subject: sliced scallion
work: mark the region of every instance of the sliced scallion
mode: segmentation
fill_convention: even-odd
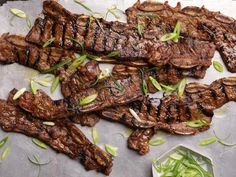
[[[21,88],[23,89],[18,90],[13,97],[13,100],[17,100],[26,90],[26,88]]]
[[[118,148],[108,144],[105,144],[105,148],[107,152],[113,156],[117,156],[117,152]]]
[[[12,14],[18,17],[22,18],[26,18],[27,16],[25,12],[19,9],[15,8],[11,8],[10,11]]]
[[[144,94],[146,95],[148,92],[148,90],[146,80],[142,80],[142,89]]]
[[[56,124],[54,122],[44,121],[43,124],[49,126],[54,126]]]
[[[137,120],[140,122],[142,121],[138,115],[133,109],[129,108],[129,111],[132,116]]]
[[[197,119],[195,120],[187,121],[186,125],[189,127],[193,128],[197,128],[205,126],[208,126],[209,125],[205,120],[201,119]]]
[[[157,139],[152,139],[149,141],[149,145],[154,146],[158,146],[165,143],[165,140],[162,138],[155,138]]]
[[[9,146],[7,147],[3,150],[1,157],[1,160],[5,160],[7,156],[10,151],[10,147]]]
[[[144,29],[145,28],[143,24],[139,23],[137,25],[138,34],[141,36],[142,36]]]
[[[80,106],[83,106],[89,104],[95,100],[96,100],[96,99],[98,95],[97,93],[90,95],[84,98],[79,101]]]
[[[215,69],[219,72],[223,72],[223,66],[220,62],[216,61],[213,61],[213,65]]]
[[[176,38],[177,34],[175,33],[168,33],[164,35],[160,38],[161,43],[162,42],[165,42]]]
[[[205,146],[216,142],[217,140],[217,138],[215,137],[209,137],[211,138],[207,138],[200,141],[199,144],[201,146]]]
[[[2,148],[8,140],[8,136],[4,137],[0,142],[0,148]]]
[[[35,95],[37,92],[37,85],[35,81],[33,80],[31,80],[30,83],[31,89],[33,94]]]
[[[65,65],[69,65],[71,63],[71,59],[65,59],[65,60],[55,65],[50,68],[43,71],[41,72],[45,74],[46,73],[50,73],[59,68],[63,67]]]
[[[78,57],[77,55],[76,58],[69,67],[69,69],[75,69],[79,67],[85,60],[87,56],[86,55],[82,55]]]
[[[58,86],[60,82],[60,77],[59,76],[55,77],[55,78],[52,84],[51,89],[50,88],[51,93],[54,93]]]
[[[97,129],[94,127],[92,129],[92,133],[93,143],[96,144],[98,143],[99,139],[99,137]]]
[[[43,149],[47,149],[47,145],[45,144],[39,140],[35,138],[33,138],[32,141],[34,144]]]
[[[178,87],[178,88],[177,92],[179,97],[181,97],[183,95],[186,85],[186,79],[184,79],[186,78],[182,79]]]
[[[160,91],[162,90],[161,86],[156,79],[155,79],[151,76],[149,76],[149,78],[151,82],[156,89]]]
[[[54,42],[55,38],[54,37],[49,39],[43,44],[43,46],[41,47],[45,48],[49,46]]]
[[[98,80],[102,79],[109,76],[110,74],[110,72],[108,68],[106,68],[102,70],[98,77]]]
[[[118,50],[114,50],[116,51],[113,51],[105,56],[111,58],[113,57],[116,57],[120,55],[120,51]]]

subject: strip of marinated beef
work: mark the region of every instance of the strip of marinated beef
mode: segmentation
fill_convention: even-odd
[[[215,49],[214,45],[208,42],[200,41],[190,38],[181,38],[178,43],[170,42],[160,42],[159,38],[165,33],[162,29],[158,28],[150,30],[144,30],[142,35],[139,34],[136,26],[129,25],[119,22],[107,22],[101,19],[90,18],[89,16],[72,14],[56,2],[54,1],[44,1],[44,9],[45,19],[38,18],[33,27],[27,36],[28,41],[41,45],[50,39],[54,39],[52,46],[81,50],[81,46],[77,43],[84,44],[85,49],[100,54],[106,54],[118,49],[120,55],[116,58],[122,61],[131,60],[142,59],[154,65],[161,67],[164,65],[170,65],[174,68],[193,70],[194,77],[200,77],[194,74],[194,70],[206,70],[211,64],[211,59],[213,56]],[[68,38],[72,38],[78,41],[78,43],[73,42]]]
[[[64,97],[65,98],[70,97],[68,96],[74,95],[82,90],[89,88],[92,84],[96,82],[97,78],[101,72],[101,71],[97,62],[95,61],[90,61],[83,66],[79,68],[76,72],[69,77],[66,75],[64,79],[62,73],[60,73],[60,77],[62,78],[61,86],[61,90]],[[89,113],[87,114],[81,114],[77,115],[73,114],[70,118],[73,122],[77,123],[83,126],[88,126],[93,127],[100,119],[99,115],[96,113]],[[55,118],[57,117],[52,117]]]
[[[164,4],[157,2],[150,2],[146,1],[142,3],[138,0],[134,5],[126,10],[127,18],[128,23],[136,25],[141,22],[148,28],[156,27],[157,26],[161,26],[166,29],[165,24],[169,28],[173,29],[177,21],[181,21],[181,31],[184,35],[193,37],[201,40],[212,41],[214,42],[224,61],[227,67],[230,72],[236,72],[236,37],[235,39],[236,31],[236,20],[230,17],[225,16],[219,12],[213,12],[203,7],[188,6],[184,8],[181,8],[181,4],[179,2],[176,7],[171,7],[166,1]]]
[[[66,121],[55,122],[55,126],[48,126],[44,124],[41,120],[36,119],[18,107],[14,101],[9,98],[8,102],[0,99],[0,125],[3,130],[9,132],[15,132],[25,134],[25,135],[37,138],[47,144],[55,150],[61,153],[63,153],[74,159],[80,160],[84,166],[86,170],[96,170],[103,173],[107,175],[111,172],[112,164],[112,157],[106,153],[98,147],[90,142],[80,130],[70,122]]]
[[[128,75],[130,76],[120,78],[116,80],[116,78],[112,77],[108,77],[104,79],[99,81],[96,85],[87,89],[81,91],[70,97],[60,101],[53,101],[43,93],[39,90],[36,95],[26,92],[20,97],[19,102],[20,106],[24,109],[32,113],[34,116],[46,119],[52,119],[58,117],[62,117],[68,114],[72,114],[89,113],[102,110],[105,108],[110,107],[127,104],[141,99],[143,97],[143,93],[142,89],[140,85],[141,81],[140,75]],[[80,105],[80,100],[87,98],[86,97],[97,94],[97,96],[95,100],[91,102],[86,105]],[[117,83],[122,86],[122,89],[118,88]],[[57,106],[60,107],[61,103],[63,108],[57,108]]]
[[[56,64],[62,62],[62,61],[74,58],[75,52],[73,52],[57,48],[51,47],[45,48],[36,46],[25,41],[25,38],[21,36],[17,35],[11,35],[7,34],[3,34],[0,38],[0,63],[4,64],[17,63],[33,68],[39,71],[43,71],[46,70],[50,68]]]
[[[149,150],[148,143],[157,130],[164,130],[171,133],[175,134],[186,135],[192,135],[197,133],[208,129],[210,125],[203,126],[198,128],[194,128],[187,126],[187,122],[192,120],[201,119],[210,124],[213,113],[214,110],[221,107],[221,106],[230,101],[236,101],[236,77],[229,77],[221,79],[215,81],[209,86],[196,83],[188,84],[184,96],[180,98],[175,95],[166,96],[161,99],[161,103],[158,107],[157,119],[157,123],[155,127],[151,129],[138,129],[132,133],[128,140],[129,149],[130,148],[142,154],[146,154]]]

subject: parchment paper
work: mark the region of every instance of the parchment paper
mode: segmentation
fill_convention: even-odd
[[[155,147],[151,147],[150,153],[144,156],[141,156],[127,148],[127,139],[118,134],[123,133],[127,129],[122,125],[102,120],[96,126],[99,133],[99,146],[103,148],[105,143],[110,144],[119,148],[118,155],[114,160],[113,170],[110,177],[151,177],[151,159],[158,157],[173,147],[179,144],[187,145],[195,150],[199,151],[213,159],[215,174],[216,177],[234,177],[236,173],[235,163],[236,157],[236,148],[225,147],[217,143],[204,147],[198,147],[199,140],[213,136],[213,128],[219,136],[223,138],[232,135],[226,140],[230,142],[236,142],[236,103],[227,103],[222,109],[216,111],[210,130],[199,134],[195,136],[188,136],[184,137],[171,135],[158,132],[157,136],[161,136],[167,141],[163,145]],[[40,177],[101,177],[105,175],[92,171],[86,172],[83,167],[78,161],[69,159],[66,155],[55,153],[52,149],[43,150],[33,144],[30,138],[20,134],[10,133],[6,133],[0,130],[0,139],[6,135],[10,136],[6,146],[10,146],[11,150],[5,161],[0,162],[0,177],[36,177],[38,173],[38,167],[30,163],[27,158],[27,154],[30,155],[36,154],[40,155],[40,159],[45,160],[52,159],[51,163],[42,167]],[[29,30],[25,21],[17,17],[13,21],[14,26],[9,25],[9,21],[12,16],[8,9],[13,7],[24,10],[28,14],[32,20],[41,12],[42,4],[42,0],[32,0],[25,2],[9,2],[0,7],[0,34],[7,32],[19,34],[26,34]],[[5,99],[12,88],[18,88],[27,87],[29,90],[29,79],[39,73],[35,71],[17,64],[5,66],[0,66],[0,97]],[[226,14],[236,18],[236,2],[229,0],[182,0],[184,5],[195,5],[202,6],[204,3],[207,8],[213,10],[221,11]],[[85,0],[84,2],[90,7],[96,11],[105,13],[107,7],[115,4],[121,9],[125,9],[133,4],[135,0]],[[212,66],[208,69],[206,77],[202,80],[197,81],[208,84],[217,79],[226,76],[233,75],[224,68],[224,73],[218,73]],[[67,9],[77,13],[82,13],[87,12],[71,0],[59,0]],[[91,128],[83,127],[79,126],[90,140],[91,138]],[[51,96],[55,99],[62,98],[59,89]],[[218,53],[216,53],[214,59],[222,62]],[[173,0],[170,3],[174,5],[177,2]],[[44,90],[50,94],[46,88],[41,88]],[[108,64],[101,67],[108,67]],[[115,20],[111,16],[110,20]],[[124,16],[121,21],[125,21]],[[189,82],[194,79],[188,79]],[[3,151],[0,148],[0,153]]]

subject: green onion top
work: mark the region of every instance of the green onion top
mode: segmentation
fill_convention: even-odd
[[[220,62],[216,61],[213,61],[213,65],[216,71],[217,70],[219,72],[223,72],[224,68],[223,70],[223,66]]]
[[[206,126],[210,125],[204,120],[202,119],[196,119],[198,120],[187,121],[187,126],[193,128],[197,128],[205,126]]]
[[[84,98],[79,101],[80,106],[83,106],[89,104],[95,100],[96,100],[96,99],[98,95],[97,93],[90,95]]]
[[[49,46],[54,42],[55,38],[54,37],[49,39],[43,44],[43,48],[45,48]]]
[[[117,152],[118,148],[108,144],[105,144],[105,148],[107,152],[113,156],[117,156]]]

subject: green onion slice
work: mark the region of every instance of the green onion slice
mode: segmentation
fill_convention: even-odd
[[[178,88],[177,92],[179,97],[181,97],[183,95],[186,85],[186,79],[184,79],[186,78],[182,79],[178,87]]]
[[[118,148],[108,144],[105,144],[105,148],[108,153],[115,157],[116,155],[117,157],[117,152]]]
[[[4,137],[0,142],[0,148],[2,148],[8,140],[8,136]]]
[[[84,98],[79,101],[80,106],[83,106],[88,104],[94,101],[94,99],[95,101],[98,96],[98,94],[96,93],[91,95],[90,95]]]
[[[23,89],[18,90],[14,96],[13,95],[13,100],[17,100],[26,90],[26,88],[21,88]]]
[[[57,64],[46,70],[42,71],[42,73],[50,73],[59,68],[63,67],[63,66],[71,63],[71,59],[67,59]]]
[[[156,79],[155,79],[151,76],[149,76],[149,78],[151,82],[156,89],[160,91],[162,90],[161,86]]]
[[[50,88],[51,93],[54,93],[58,86],[60,82],[60,77],[59,76],[55,77],[55,78],[52,84],[51,89]]]
[[[54,126],[56,124],[54,122],[46,121],[44,121],[43,124],[49,126]]]
[[[37,92],[37,85],[35,81],[33,80],[31,80],[30,83],[31,89],[33,94],[35,95]]]
[[[85,60],[87,57],[86,55],[82,55],[78,57],[78,55],[76,55],[76,58],[69,67],[69,69],[75,69],[79,67]]]
[[[102,70],[98,77],[98,80],[102,79],[109,76],[110,74],[110,72],[108,68],[106,68]]]
[[[215,69],[219,72],[223,72],[223,66],[220,62],[216,61],[213,61],[213,65]]]
[[[98,143],[99,139],[99,135],[97,130],[94,126],[92,129],[92,133],[93,143],[96,144]]]
[[[120,51],[118,50],[114,50],[116,51],[113,51],[107,55],[105,56],[111,58],[113,57],[116,57],[120,55]]]
[[[175,33],[168,33],[164,35],[160,38],[161,43],[162,42],[165,42],[176,38],[177,36],[177,34]]]
[[[216,137],[209,137],[211,138],[207,138],[200,141],[199,144],[200,146],[204,146],[214,143],[218,140]]]
[[[198,120],[187,121],[187,124],[185,124],[189,127],[193,128],[197,128],[205,126],[208,126],[209,125],[205,120],[201,119],[196,119]]]
[[[7,156],[10,151],[10,147],[9,146],[5,148],[2,153],[1,158],[3,160],[5,160]]]
[[[35,138],[33,138],[32,141],[34,144],[43,149],[47,149],[47,145],[45,144],[39,140]]]
[[[26,18],[27,16],[25,12],[16,8],[11,8],[10,11],[12,14],[18,17],[22,18]]]
[[[178,42],[179,36],[180,38],[181,27],[181,23],[178,21],[176,24],[175,29],[174,27],[174,32],[176,35],[177,36],[173,38],[174,43],[175,42]]]
[[[145,28],[143,24],[139,23],[137,25],[137,29],[140,36],[142,36],[144,29]]]
[[[164,90],[164,91],[168,92],[172,92],[176,90],[175,86],[168,85],[160,84],[161,86]]]
[[[149,145],[154,146],[158,146],[165,143],[165,140],[162,138],[155,138],[157,139],[152,139],[149,141]]]
[[[49,39],[43,44],[43,48],[45,48],[49,46],[54,42],[55,38],[54,37]]]
[[[138,115],[133,109],[129,108],[129,111],[132,116],[137,120],[140,122],[142,121]]]
[[[143,80],[142,83],[142,89],[144,94],[146,95],[148,92],[148,90],[146,80]]]

